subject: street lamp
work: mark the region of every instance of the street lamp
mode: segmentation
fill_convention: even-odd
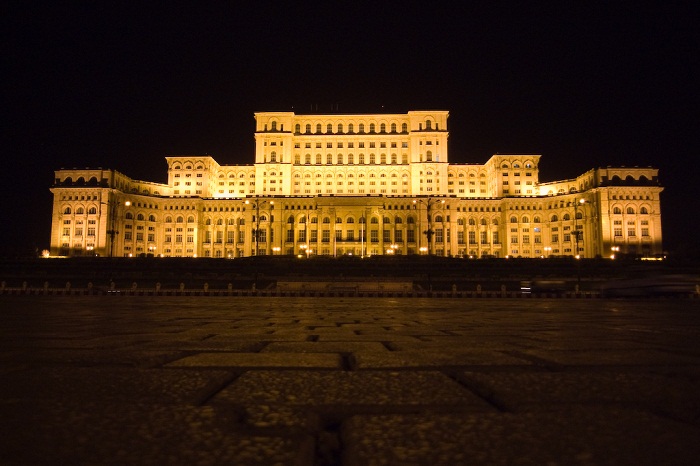
[[[256,210],[256,217],[255,215],[256,226],[253,232],[255,248],[254,255],[258,255],[259,250],[258,247],[260,228],[260,207],[266,203],[269,203],[271,210],[274,203],[274,201],[262,200],[256,200],[253,204]],[[244,204],[250,204],[250,201],[246,200]],[[269,212],[270,216],[273,215]]]
[[[577,216],[579,204],[582,206],[586,202],[585,199],[579,199],[574,205],[574,230],[576,250],[575,253],[575,258],[578,259],[581,257],[579,253],[579,241],[582,237],[583,232],[578,230],[577,220]]]
[[[432,226],[431,210],[432,206],[436,203],[441,204],[445,204],[445,199],[441,200],[430,198],[425,199],[427,200],[419,199],[413,200],[414,204],[420,203],[426,205],[427,217],[428,225],[428,229],[423,232],[427,238],[428,246],[427,250],[429,255],[432,255],[432,243],[431,239],[435,232],[433,231]],[[423,252],[423,247],[419,249]]]
[[[110,228],[106,232],[110,239],[110,244],[109,257],[113,257],[113,253],[115,236],[119,233],[116,227],[116,221],[118,202],[113,201],[108,198],[108,202],[101,202],[101,204],[107,205],[109,209],[110,223]],[[131,204],[131,201],[125,201],[124,205],[128,208]]]
[[[616,253],[620,251],[620,247],[618,246],[612,246],[611,249],[612,253],[610,257],[611,259],[615,259],[616,255]]]

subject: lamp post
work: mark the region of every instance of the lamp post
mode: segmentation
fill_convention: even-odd
[[[109,258],[113,257],[113,253],[115,236],[119,233],[116,228],[116,224],[117,208],[119,204],[115,199],[113,200],[108,198],[107,202],[100,202],[108,206],[109,217],[110,227],[106,232],[110,239]],[[124,205],[128,207],[132,203],[129,201],[125,201]]]
[[[574,225],[575,245],[576,249],[575,254],[575,258],[578,259],[581,257],[579,253],[579,241],[582,237],[583,232],[578,230],[577,218],[578,208],[580,203],[581,207],[586,202],[585,199],[580,199],[575,202],[574,209]]]
[[[415,204],[420,203],[426,205],[428,228],[423,233],[426,235],[428,244],[428,255],[432,255],[432,237],[435,233],[432,228],[431,207],[436,203],[440,204],[444,204],[446,200],[440,200],[431,198],[427,198],[426,200],[421,199],[417,199],[412,202]],[[420,248],[421,252],[424,249]]]
[[[255,249],[254,251],[254,255],[258,255],[259,250],[258,246],[260,229],[260,207],[266,203],[269,203],[271,209],[275,201],[261,200],[256,200],[253,204],[256,211],[255,219],[256,225],[253,232]],[[246,200],[244,204],[250,204],[250,201]]]

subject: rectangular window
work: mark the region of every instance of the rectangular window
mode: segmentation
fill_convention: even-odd
[[[379,242],[378,235],[378,230],[371,230],[370,233],[370,239],[372,243],[377,243]]]
[[[347,230],[346,235],[346,239],[349,241],[354,241],[354,230]]]
[[[293,242],[294,240],[294,230],[290,229],[287,230],[286,238],[286,242]]]
[[[330,230],[323,230],[322,233],[322,242],[326,243],[330,242]]]
[[[244,243],[245,241],[245,231],[243,230],[239,230],[238,235],[238,243]]]
[[[395,230],[395,238],[394,238],[397,243],[403,242],[403,231],[401,230]]]
[[[310,233],[310,241],[313,242],[317,242],[318,240],[318,230],[311,230]]]
[[[415,230],[407,230],[407,241],[410,243],[414,243],[415,241]]]
[[[435,231],[435,241],[438,243],[443,243],[444,241],[443,233],[443,229],[441,228],[437,228]]]
[[[483,245],[488,244],[488,234],[486,231],[482,231],[481,233],[480,231],[480,236],[481,244]]]

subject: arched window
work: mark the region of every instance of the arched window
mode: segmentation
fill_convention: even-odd
[[[556,222],[558,221],[558,217],[555,213],[555,215],[552,215],[551,220],[552,222]]]
[[[219,218],[216,223],[216,225],[221,226],[223,225],[223,219]],[[266,219],[263,217],[260,219],[264,221]]]
[[[273,150],[270,154],[270,162],[276,162],[276,152],[274,151]]]
[[[205,221],[205,225],[211,225],[211,219],[209,218],[208,217]]]
[[[464,219],[460,218],[458,220],[458,224],[459,226],[463,226],[464,224]]]
[[[403,133],[407,133],[408,131],[407,127],[407,123],[402,123],[402,131]]]
[[[176,223],[182,223],[184,222],[184,218],[182,216],[178,216],[176,219]]]
[[[498,219],[496,218],[494,218],[492,224],[495,226],[497,226],[499,223]]]
[[[354,224],[354,218],[352,217],[348,217],[346,221],[347,224]]]
[[[622,214],[622,211],[620,207],[614,207],[613,210],[613,214]]]
[[[329,123],[327,124],[326,133],[330,133],[329,134],[333,132],[332,128],[332,124]]]
[[[319,122],[316,126],[316,133],[319,134],[321,133],[322,129],[322,127],[320,123]]]
[[[272,121],[271,124],[271,129],[272,131],[276,131],[277,129],[277,123],[276,121]]]
[[[386,131],[386,124],[382,123],[380,126],[380,131],[381,133],[385,133]]]
[[[517,218],[514,216],[513,215],[510,219],[510,223],[517,223]]]
[[[290,215],[287,220],[287,223],[292,224],[294,223],[294,216],[292,215]]]
[[[370,133],[375,133],[375,125],[376,124],[372,123],[370,125]]]
[[[295,157],[295,161],[294,163],[298,165],[299,164],[301,163],[301,158],[299,154],[296,154]]]
[[[95,215],[97,213],[97,209],[94,207],[90,207],[88,210],[88,214],[93,215]]]
[[[533,220],[534,223],[540,223],[541,221],[540,217],[536,216],[535,216]]]
[[[329,224],[330,222],[330,218],[328,217],[324,217],[323,219],[323,223],[325,224]]]
[[[435,218],[435,222],[441,223],[442,221],[443,223],[443,217],[440,215],[436,215]]]
[[[342,134],[343,132],[343,124],[341,123],[338,124],[337,132]]]
[[[193,216],[189,216],[187,219],[187,222],[190,223],[194,223],[194,218]]]
[[[384,216],[383,219],[383,223],[385,224],[389,224],[391,223],[391,219],[387,216]]]
[[[376,217],[372,217],[370,223],[373,224],[378,224],[378,219]]]
[[[239,219],[238,220],[238,225],[241,226],[245,225],[245,219],[241,218]]]
[[[401,217],[397,216],[395,218],[395,224],[402,224],[403,222]]]
[[[336,224],[340,224],[343,223],[341,218],[340,217],[336,217],[336,221],[335,222]]]
[[[131,212],[127,212],[125,215],[125,218],[130,220],[133,219],[133,214]]]
[[[152,222],[155,222],[156,220],[155,216],[151,214],[150,216],[149,214],[148,220]]]
[[[527,216],[523,216],[522,219],[522,223],[529,223],[529,218]]]
[[[166,224],[167,223],[171,223],[172,222],[172,218],[171,216],[167,216],[165,219]]]
[[[486,218],[482,218],[480,221],[480,223],[482,226],[486,226],[487,225],[487,221]]]
[[[81,207],[80,207],[76,209],[76,214],[80,215],[84,214],[84,209]]]
[[[425,126],[426,130],[430,130],[432,128],[431,124],[431,120],[426,120],[425,122]]]
[[[468,220],[468,224],[471,226],[475,226],[476,224],[476,222],[474,218],[471,218]]]
[[[569,221],[571,218],[569,214],[567,213],[563,215],[563,220],[565,221]]]
[[[427,162],[431,162],[432,160],[432,151],[427,151],[426,154],[426,160]]]
[[[578,219],[582,219],[583,217],[583,216],[582,212],[578,211],[577,211],[575,216],[577,220]]]
[[[392,133],[396,133],[397,128],[396,123],[392,123],[390,127]]]
[[[414,217],[410,216],[408,216],[407,219],[407,224],[414,224],[415,222],[415,221]]]
[[[310,124],[306,124],[305,129],[305,133],[311,133],[311,126]]]
[[[354,126],[351,122],[349,125],[348,123],[348,132],[350,133],[354,133]]]
[[[634,214],[635,212],[634,208],[632,207],[627,207],[626,212],[628,214]]]
[[[362,124],[359,124],[359,133],[364,133],[365,129],[364,124],[360,123]]]
[[[63,213],[66,215],[71,214],[71,208],[69,207],[67,207],[65,208]]]
[[[295,133],[300,133],[300,124],[296,124],[295,127]]]
[[[649,213],[647,208],[645,207],[641,207],[640,210],[640,214],[647,214]]]

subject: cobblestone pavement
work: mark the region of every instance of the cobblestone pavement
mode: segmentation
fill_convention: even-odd
[[[0,463],[14,465],[86,464],[435,465],[478,464],[621,465],[696,464],[700,452],[700,300],[619,301],[581,300],[292,298],[0,296],[0,430]]]

